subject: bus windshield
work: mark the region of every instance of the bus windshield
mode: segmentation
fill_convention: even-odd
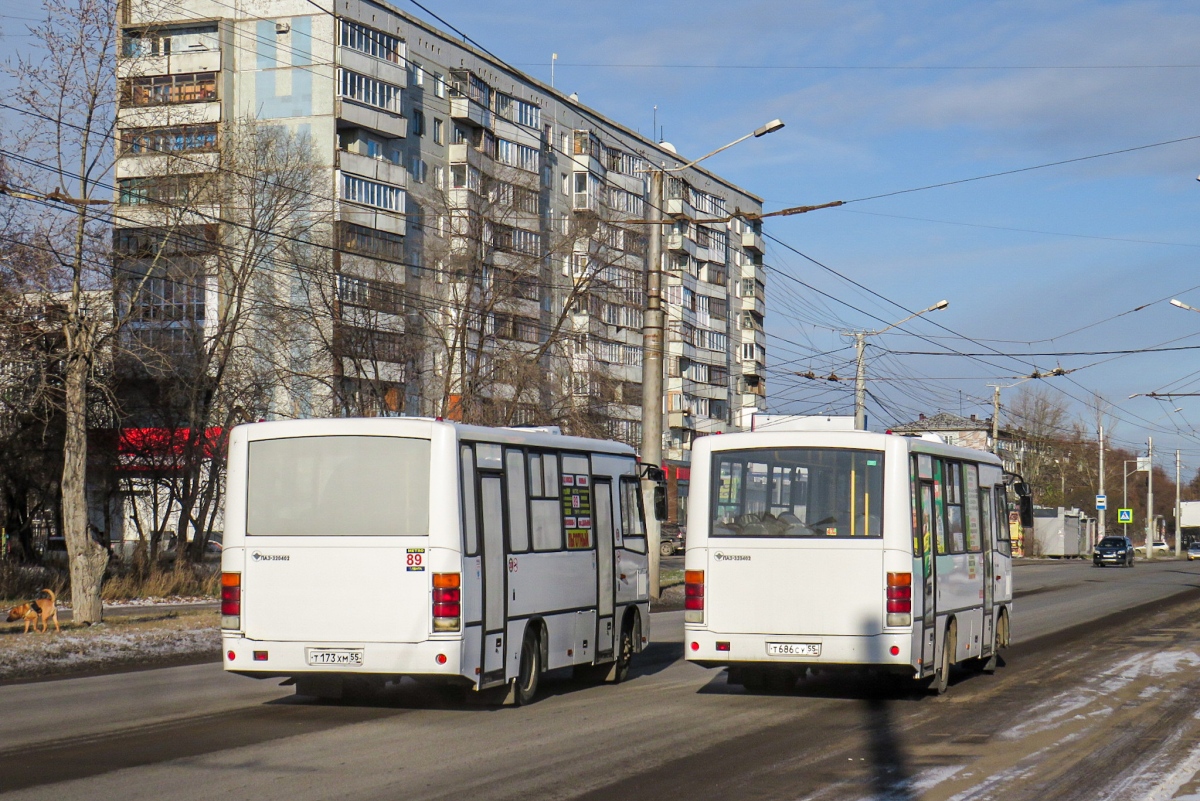
[[[251,536],[334,535],[365,535],[422,536],[428,534],[430,463],[430,444],[429,440],[374,436],[319,436],[258,440],[249,442],[246,535]]]
[[[720,451],[713,453],[712,537],[777,537],[882,538],[883,481],[884,459],[883,452],[825,448],[791,448]]]

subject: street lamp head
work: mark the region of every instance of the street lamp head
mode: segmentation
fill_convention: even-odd
[[[779,130],[786,126],[781,119],[774,119],[753,132],[753,137],[760,137]]]
[[[1171,305],[1186,309],[1189,308],[1186,304],[1179,300],[1174,298],[1169,301]]]
[[[939,310],[947,308],[949,304],[948,300],[944,299],[938,302],[931,307],[931,310]]]

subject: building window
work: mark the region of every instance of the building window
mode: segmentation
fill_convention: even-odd
[[[398,37],[346,20],[340,20],[341,35],[340,42],[343,46],[389,62],[400,64],[404,61],[405,45]]]
[[[347,70],[338,68],[340,96],[363,104],[395,113],[399,113],[401,90],[397,86]]]
[[[443,120],[435,117],[433,121],[433,139],[435,144],[444,144],[444,129],[445,125]]]
[[[207,25],[162,29],[125,31],[122,42],[122,57],[132,57],[168,55],[185,53],[214,51],[220,49],[216,23]]]
[[[341,324],[335,324],[334,329],[334,350],[341,355],[372,361],[400,363],[406,362],[409,356],[404,334],[400,332],[388,331]]]
[[[121,150],[123,154],[165,153],[214,150],[217,146],[217,124],[179,126],[166,128],[141,128],[127,129],[121,133]]]
[[[410,121],[410,128],[409,132],[410,136],[420,137],[424,135],[425,129],[425,119],[422,111],[418,109],[413,109]]]
[[[118,204],[126,205],[168,204],[185,206],[189,204],[205,202],[207,192],[212,186],[212,174],[192,174],[186,175],[162,176],[118,179]]]
[[[446,98],[446,85],[444,76],[440,73],[432,73],[433,80],[434,96],[440,98]]]
[[[115,228],[113,236],[113,248],[116,255],[127,258],[140,258],[211,253],[216,250],[217,225],[212,224],[178,226],[171,229],[157,227],[145,228]]]
[[[412,180],[418,183],[425,183],[427,178],[427,164],[424,160],[420,159],[419,155],[413,155],[410,160],[409,171]]]
[[[415,62],[410,62],[412,73],[412,83],[416,86],[424,86],[424,71],[421,63]]]
[[[397,234],[373,229],[351,223],[341,222],[339,226],[339,245],[345,251],[397,262],[404,262],[404,237]]]
[[[403,314],[405,310],[403,285],[348,275],[337,275],[337,289],[339,301],[345,305],[368,309],[375,311],[399,315]]]
[[[207,72],[203,73],[184,73],[173,75],[134,77],[125,84],[125,100],[130,104],[136,106],[145,106],[216,101],[217,97],[216,72]]]
[[[342,173],[341,197],[345,200],[389,211],[403,213],[405,206],[405,191],[401,188],[365,179]]]

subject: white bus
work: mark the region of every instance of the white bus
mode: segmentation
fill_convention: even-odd
[[[925,439],[857,431],[790,431],[776,430],[702,438],[694,444],[685,571],[685,652],[687,659],[708,667],[729,667],[729,682],[752,689],[787,690],[808,670],[862,670],[931,683],[940,693],[946,690],[951,665],[969,660],[983,670],[994,670],[998,651],[1009,643],[1012,609],[1012,576],[1006,488],[1000,461],[989,453]]]
[[[648,564],[638,462],[629,446],[544,431],[477,427],[420,418],[302,420],[242,425],[231,431],[222,572],[222,633],[225,670],[253,677],[288,677],[302,694],[337,698],[345,692],[368,692],[402,676],[478,690],[508,685],[512,702],[529,702],[544,670],[573,666],[598,680],[620,681],[649,636]]]

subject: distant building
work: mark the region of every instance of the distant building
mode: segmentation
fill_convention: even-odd
[[[996,453],[992,438],[992,418],[979,419],[975,414],[965,417],[946,412],[939,412],[929,417],[921,413],[917,421],[892,427],[891,432],[899,434],[918,434],[930,433],[939,436],[948,444]],[[999,455],[1007,471],[1018,473],[1026,447],[1011,430],[1001,427],[999,431]]]

